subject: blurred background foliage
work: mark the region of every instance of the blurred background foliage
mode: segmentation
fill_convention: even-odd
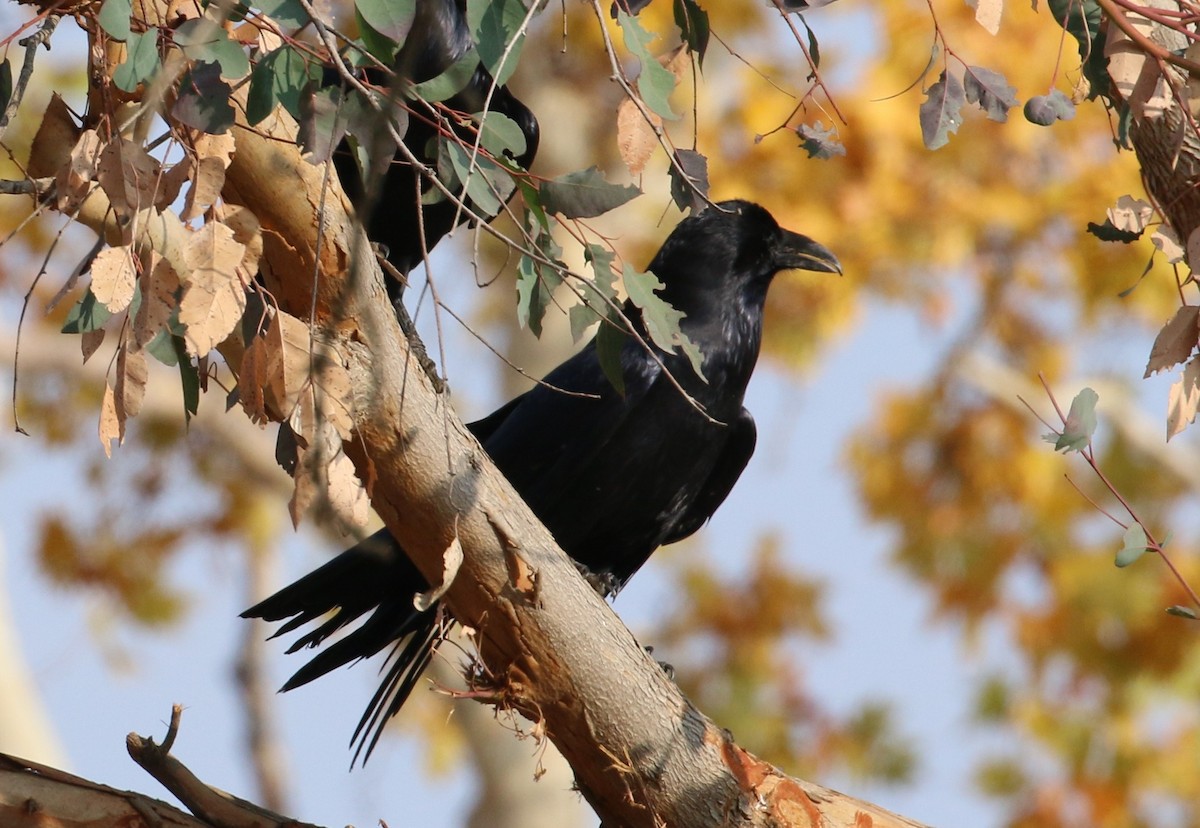
[[[1076,388],[1097,375],[1107,382],[1100,401],[1137,399],[1141,362],[1113,358],[1113,340],[1148,345],[1181,300],[1174,272],[1160,261],[1138,282],[1154,250],[1148,242],[1102,243],[1084,231],[1124,194],[1142,195],[1135,158],[1114,148],[1114,124],[1099,103],[1081,104],[1074,119],[1043,129],[1015,116],[1000,125],[973,111],[946,147],[933,153],[923,147],[917,113],[922,87],[963,61],[1002,72],[1022,100],[1056,87],[1071,95],[1080,73],[1075,48],[1045,11],[1008,3],[998,36],[983,31],[966,3],[837,4],[805,15],[821,43],[821,74],[834,100],[817,97],[793,114],[810,70],[794,38],[769,3],[709,3],[714,37],[701,75],[684,77],[673,103],[686,117],[667,126],[673,143],[708,155],[713,198],[748,197],[837,252],[846,270],[843,280],[779,278],[769,298],[765,360],[803,378],[820,367],[830,348],[852,337],[868,337],[882,363],[894,358],[886,329],[862,330],[866,307],[881,302],[946,335],[922,383],[856,389],[874,402],[841,453],[868,519],[889,530],[893,574],[928,596],[932,622],[958,635],[967,658],[986,634],[1004,641],[1007,657],[975,687],[975,728],[1007,736],[977,767],[977,788],[1000,803],[1006,826],[1200,826],[1200,653],[1193,624],[1162,612],[1182,597],[1157,560],[1118,571],[1111,562],[1121,535],[1063,476],[1101,504],[1110,499],[1076,459],[1055,455],[1018,393],[1042,413],[1051,411],[1035,380],[1040,371],[1053,386]],[[195,423],[186,429],[173,374],[161,368],[151,386],[160,396],[135,422],[118,471],[97,450],[94,431],[107,353],[103,348],[81,372],[71,339],[53,336],[69,301],[47,316],[41,311],[92,241],[75,229],[65,234],[29,302],[17,398],[20,421],[46,451],[78,452],[89,501],[41,514],[38,556],[49,581],[101,598],[102,616],[168,630],[186,613],[196,585],[171,580],[166,562],[220,540],[260,557],[285,528],[286,477],[271,464],[272,440],[209,394]],[[720,550],[723,567],[701,552],[659,556],[678,596],[659,629],[638,631],[673,662],[686,693],[745,746],[792,772],[818,779],[832,773],[896,785],[919,785],[922,759],[908,723],[891,713],[885,676],[876,699],[840,715],[806,689],[805,661],[833,635],[822,600],[826,584],[805,574],[804,555],[764,527],[755,548]],[[542,120],[543,148],[533,171],[547,178],[597,163],[613,181],[629,177],[617,151],[615,112],[622,96],[610,73],[591,4],[566,4],[541,13],[511,85]],[[1191,515],[1196,482],[1167,457],[1191,458],[1192,434],[1163,446],[1162,427],[1149,439],[1142,419],[1117,414],[1104,421],[1096,453],[1108,476],[1153,527],[1173,530],[1179,564],[1192,584],[1200,583]],[[478,279],[505,274],[454,308],[497,348],[534,374],[560,359],[570,340],[560,329],[539,345],[515,328],[510,257],[484,236]],[[661,151],[638,180],[646,195],[588,227],[634,264],[643,266],[675,220]],[[9,307],[18,306],[59,226],[39,219],[0,248],[0,277]],[[465,742],[448,729],[442,699],[422,695],[401,726],[421,733],[436,768],[462,761]],[[42,60],[37,89],[5,141],[21,159],[49,89],[82,96],[82,76],[69,62]],[[793,128],[816,123],[835,128],[846,155],[823,161],[807,159]],[[669,3],[659,0],[641,14],[663,53],[677,42]],[[14,228],[29,210],[27,200],[0,198],[0,224]],[[470,280],[469,266],[444,260],[432,281]],[[496,400],[523,387],[521,377],[498,366]],[[933,10],[944,41],[922,81],[935,39]],[[461,399],[488,399],[488,392],[454,386]],[[15,330],[7,331],[4,352],[11,368]],[[168,506],[181,496],[194,506],[186,515]],[[479,374],[448,363],[449,377]],[[2,176],[20,177],[10,156]],[[564,233],[567,257],[581,254]],[[805,491],[790,496],[803,512]]]

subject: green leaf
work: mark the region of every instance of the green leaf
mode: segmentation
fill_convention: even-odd
[[[473,117],[481,133],[481,145],[499,159],[506,151],[514,157],[518,157],[526,152],[527,140],[524,132],[516,122],[502,113],[493,111],[485,113],[475,113]]]
[[[672,352],[678,347],[689,359],[695,372],[701,379],[705,379],[702,369],[703,361],[699,350],[682,331],[679,323],[686,315],[671,306],[656,293],[665,286],[651,272],[638,272],[627,263],[623,271],[623,280],[628,297],[642,312],[643,321],[652,341],[665,351]]]
[[[299,121],[298,142],[303,152],[311,154],[308,160],[314,164],[322,164],[330,159],[334,149],[340,142],[345,134],[346,124],[341,112],[342,89],[336,86],[316,88],[308,86],[309,94],[301,95],[301,117]]]
[[[967,101],[980,107],[990,120],[1001,122],[1007,121],[1009,109],[1018,104],[1015,88],[1009,85],[1003,75],[993,70],[977,66],[967,66],[964,75],[964,88]]]
[[[1048,0],[1047,5],[1052,16],[1077,42],[1085,76],[1090,84],[1089,99],[1099,96],[1109,97],[1110,80],[1107,74],[1108,59],[1105,55],[1106,38],[1102,27],[1103,12],[1097,0]]]
[[[565,267],[560,260],[562,251],[549,232],[543,232],[530,225],[530,214],[526,214],[526,231],[533,235],[535,248],[554,264],[546,264],[523,253],[518,265],[517,289],[518,293],[517,316],[520,327],[526,327],[537,337],[541,336],[544,315],[552,300],[553,291],[563,281],[559,267]]]
[[[104,0],[97,17],[97,21],[105,32],[114,39],[120,41],[126,41],[131,33],[131,19],[132,11],[131,0]]]
[[[477,48],[479,60],[494,78],[497,84],[504,84],[511,76],[517,65],[525,37],[522,27],[528,10],[523,0],[467,0],[467,21]],[[504,54],[508,51],[507,60]]]
[[[711,32],[708,15],[695,0],[674,0],[674,19],[680,30],[681,38],[691,52],[696,55],[700,66],[702,70]]]
[[[962,122],[961,109],[965,101],[965,93],[962,83],[954,76],[943,70],[938,81],[928,88],[926,101],[922,103],[919,109],[919,117],[925,146],[930,150],[936,150],[948,143],[950,133],[956,132]]]
[[[69,313],[60,332],[67,334],[80,334],[100,330],[113,314],[103,304],[99,302],[89,288]]]
[[[122,91],[133,93],[140,84],[149,82],[158,72],[160,65],[157,41],[159,32],[157,28],[152,27],[143,33],[130,33],[126,42],[127,52],[125,61],[113,71],[113,82]]]
[[[550,220],[542,204],[540,191],[530,183],[526,177],[517,177],[517,183],[528,211],[537,221],[543,232],[549,232],[550,226]]]
[[[637,81],[638,89],[646,105],[653,111],[665,119],[676,120],[679,116],[670,108],[669,97],[676,85],[676,79],[673,73],[663,67],[649,50],[649,45],[657,36],[645,30],[637,18],[629,15],[624,10],[618,10],[618,21],[622,29],[626,48],[640,60],[641,72]]]
[[[707,158],[698,152],[686,149],[679,149],[674,152],[675,160],[684,173],[680,173],[675,164],[670,165],[669,172],[672,200],[682,210],[691,210],[694,215],[706,207],[705,199],[709,191]]]
[[[479,63],[479,58],[473,47],[444,72],[436,77],[424,82],[416,84],[411,88],[411,94],[429,102],[436,102],[446,100],[461,91],[471,79]]]
[[[220,69],[218,64],[203,62],[194,65],[181,79],[176,100],[172,108],[172,117],[192,127],[211,134],[220,134],[229,130],[235,122],[235,113],[229,101],[232,91],[229,85],[220,78]]]
[[[410,31],[415,17],[416,7],[416,0],[356,0],[355,9],[361,19],[366,22],[373,31],[399,44],[403,43]]]
[[[173,367],[177,365],[179,360],[175,348],[174,337],[168,328],[164,328],[157,333],[146,346],[145,350],[158,361],[166,366]]]
[[[616,324],[608,321],[602,323],[596,334],[595,343],[598,360],[603,373],[619,395],[624,396],[625,390],[622,365],[620,357],[628,336],[627,332]]]
[[[200,390],[200,380],[197,367],[187,352],[184,338],[180,336],[173,336],[172,341],[180,371],[185,413],[185,418],[190,421],[190,417],[198,413],[198,406]]]
[[[323,74],[321,65],[315,61],[311,61],[301,52],[290,45],[285,45],[260,58],[252,71],[246,109],[247,119],[251,125],[257,124],[270,114],[277,102],[298,121],[301,117],[301,101],[303,90],[311,83],[320,83]]]
[[[585,170],[573,172],[542,183],[540,188],[541,202],[547,211],[559,214],[567,218],[588,218],[598,216],[625,203],[640,194],[640,190],[632,185],[619,186],[606,182],[598,168],[594,166]]]
[[[592,265],[594,276],[592,281],[584,283],[580,292],[581,302],[571,307],[568,315],[573,339],[577,343],[590,327],[601,320],[608,319],[620,324],[619,316],[616,309],[616,277],[612,266],[615,256],[614,252],[598,244],[591,243],[586,246],[584,253],[585,260]]]
[[[284,27],[293,27],[298,28],[307,24],[310,19],[308,14],[297,0],[256,0],[253,5],[264,14],[270,17]]]
[[[1168,614],[1192,620],[1200,620],[1200,615],[1194,610],[1190,608],[1178,605],[1174,605],[1167,608],[1166,611]]]
[[[239,43],[231,40],[224,28],[208,18],[196,18],[185,21],[174,30],[174,42],[189,59],[196,62],[217,63],[221,68],[221,74],[225,79],[234,80],[241,79],[250,73],[250,65],[243,46]]]
[[[476,157],[474,169],[471,169],[471,157],[468,149],[452,138],[440,137],[439,142],[439,172],[445,167],[443,159],[448,160],[453,170],[453,176],[443,176],[443,180],[450,189],[461,188],[465,181],[466,194],[475,204],[476,209],[481,213],[490,216],[497,215],[514,191],[516,186],[511,174],[481,154]]]
[[[364,18],[358,8],[354,8],[355,18],[359,30],[360,40],[355,42],[355,45],[386,65],[392,65],[401,45],[395,40],[375,30]],[[351,51],[352,56],[358,53],[358,48]]]
[[[1123,539],[1123,548],[1116,554],[1115,563],[1117,567],[1126,567],[1134,563],[1148,551],[1146,533],[1140,524],[1134,523],[1125,531]]]
[[[1043,126],[1049,126],[1059,120],[1071,120],[1075,114],[1075,107],[1072,101],[1060,90],[1054,89],[1047,95],[1040,95],[1034,96],[1027,100],[1023,109],[1023,114],[1029,122]]]
[[[1079,451],[1087,447],[1095,431],[1097,423],[1095,409],[1098,399],[1097,393],[1092,388],[1085,388],[1076,395],[1071,404],[1062,433],[1055,440],[1055,451]]]

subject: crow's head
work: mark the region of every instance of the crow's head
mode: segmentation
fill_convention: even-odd
[[[733,200],[718,203],[683,221],[675,228],[648,268],[666,284],[661,296],[678,309],[694,313],[725,305],[734,299],[760,306],[772,278],[780,271],[798,269],[841,274],[841,266],[834,254],[822,245],[805,236],[782,228],[765,208],[747,201]]]

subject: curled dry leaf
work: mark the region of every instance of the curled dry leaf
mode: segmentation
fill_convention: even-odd
[[[183,275],[184,293],[180,303],[179,320],[186,328],[185,340],[189,354],[203,357],[229,335],[237,325],[246,307],[246,286],[238,272],[246,249],[235,239],[233,230],[221,222],[209,221],[190,238],[184,255],[190,271]]]
[[[1188,363],[1180,379],[1172,385],[1169,393],[1167,421],[1167,440],[1181,432],[1190,424],[1194,422],[1200,402],[1200,358],[1193,358]]]
[[[132,302],[137,275],[131,248],[126,246],[104,248],[98,253],[91,265],[91,290],[96,299],[112,313],[117,313],[125,309]]]
[[[1165,255],[1168,263],[1175,264],[1183,261],[1185,257],[1185,252],[1174,232],[1169,226],[1162,225],[1150,237],[1155,247]]]
[[[429,590],[414,596],[413,603],[415,608],[422,612],[432,607],[434,603],[444,595],[451,585],[464,559],[463,549],[459,538],[456,534],[443,554],[443,572],[441,582]]]
[[[1147,201],[1136,199],[1130,195],[1123,195],[1117,201],[1115,206],[1108,208],[1106,215],[1113,226],[1121,230],[1134,233],[1141,233],[1149,224],[1153,218],[1153,208]]]

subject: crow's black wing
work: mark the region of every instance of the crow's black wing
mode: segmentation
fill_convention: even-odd
[[[670,533],[664,540],[664,544],[677,542],[696,532],[714,513],[727,497],[748,463],[755,449],[757,435],[755,422],[749,411],[743,407],[737,419],[727,425],[728,432],[723,449],[702,488],[693,500],[686,512],[677,519]]]

